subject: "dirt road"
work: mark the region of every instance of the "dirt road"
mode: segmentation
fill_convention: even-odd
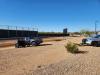
[[[73,54],[67,53],[67,58],[64,60],[58,63],[49,65],[50,66],[45,66],[34,71],[34,70],[32,71],[28,74],[26,75],[32,75],[30,74],[37,75],[99,75],[100,73],[100,47],[99,47],[83,46],[78,48],[81,50],[79,51],[83,51],[81,53],[77,54]],[[78,44],[80,40],[79,38],[75,38],[72,40],[71,40],[72,38],[69,40],[72,41],[76,43],[78,42]]]
[[[43,65],[47,65],[58,62],[62,60],[66,59],[66,54],[67,56],[65,48],[62,46],[64,46],[63,44],[65,43],[60,43],[63,41],[58,42],[54,41],[52,42],[48,42],[44,43],[40,46],[34,47],[22,48],[16,49],[13,47],[9,47],[8,49],[6,48],[1,48],[0,53],[0,75],[21,75],[25,74],[31,70],[36,69],[38,68],[36,67]]]
[[[47,42],[41,45],[42,46],[34,47],[23,48],[17,49],[13,48],[5,49],[0,50],[0,75],[99,75],[100,73],[100,62],[99,58],[100,54],[100,47],[96,47],[84,46],[78,48],[82,51],[82,53],[76,54],[71,54],[67,52],[64,46],[68,41],[71,41],[75,43],[80,43],[80,40],[83,38],[77,37],[70,37],[66,39],[68,40],[59,41]]]

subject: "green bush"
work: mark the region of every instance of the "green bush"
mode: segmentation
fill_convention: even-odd
[[[68,52],[73,53],[77,53],[79,50],[77,45],[73,43],[70,42],[69,41],[65,47],[66,48]]]
[[[92,34],[94,34],[94,32],[92,31],[82,29],[81,31],[80,29],[80,34],[83,35],[87,37],[91,35]]]

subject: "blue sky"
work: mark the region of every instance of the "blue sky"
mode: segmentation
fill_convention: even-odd
[[[100,21],[100,0],[0,0],[0,25],[9,25],[16,26],[33,27],[38,28],[39,31],[54,31],[59,32],[63,30],[63,28],[68,28],[68,29],[70,32],[79,31],[82,29],[94,30],[94,24],[95,20],[96,20]],[[97,23],[98,29],[99,31],[100,29],[100,22]]]

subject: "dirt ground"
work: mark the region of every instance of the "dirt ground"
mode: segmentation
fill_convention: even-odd
[[[65,40],[59,41],[51,41],[42,43],[40,46],[35,47],[19,48],[15,49],[14,47],[4,48],[0,48],[0,75],[99,75],[100,73],[100,62],[99,58],[100,54],[100,47],[83,46],[79,46],[81,53],[75,54],[68,53],[65,48],[65,44],[69,41],[79,44],[82,41],[80,40],[84,37],[68,37],[67,36],[66,41],[64,37],[63,39]]]

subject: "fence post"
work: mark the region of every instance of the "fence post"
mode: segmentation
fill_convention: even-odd
[[[8,39],[10,35],[9,29],[9,26],[7,26],[8,32]]]
[[[38,32],[38,28],[36,28],[37,33],[36,36],[39,37]]]
[[[24,37],[24,27],[22,27],[22,37]]]
[[[28,37],[30,37],[30,28],[28,26]]]
[[[16,38],[17,36],[17,25],[16,27]]]

